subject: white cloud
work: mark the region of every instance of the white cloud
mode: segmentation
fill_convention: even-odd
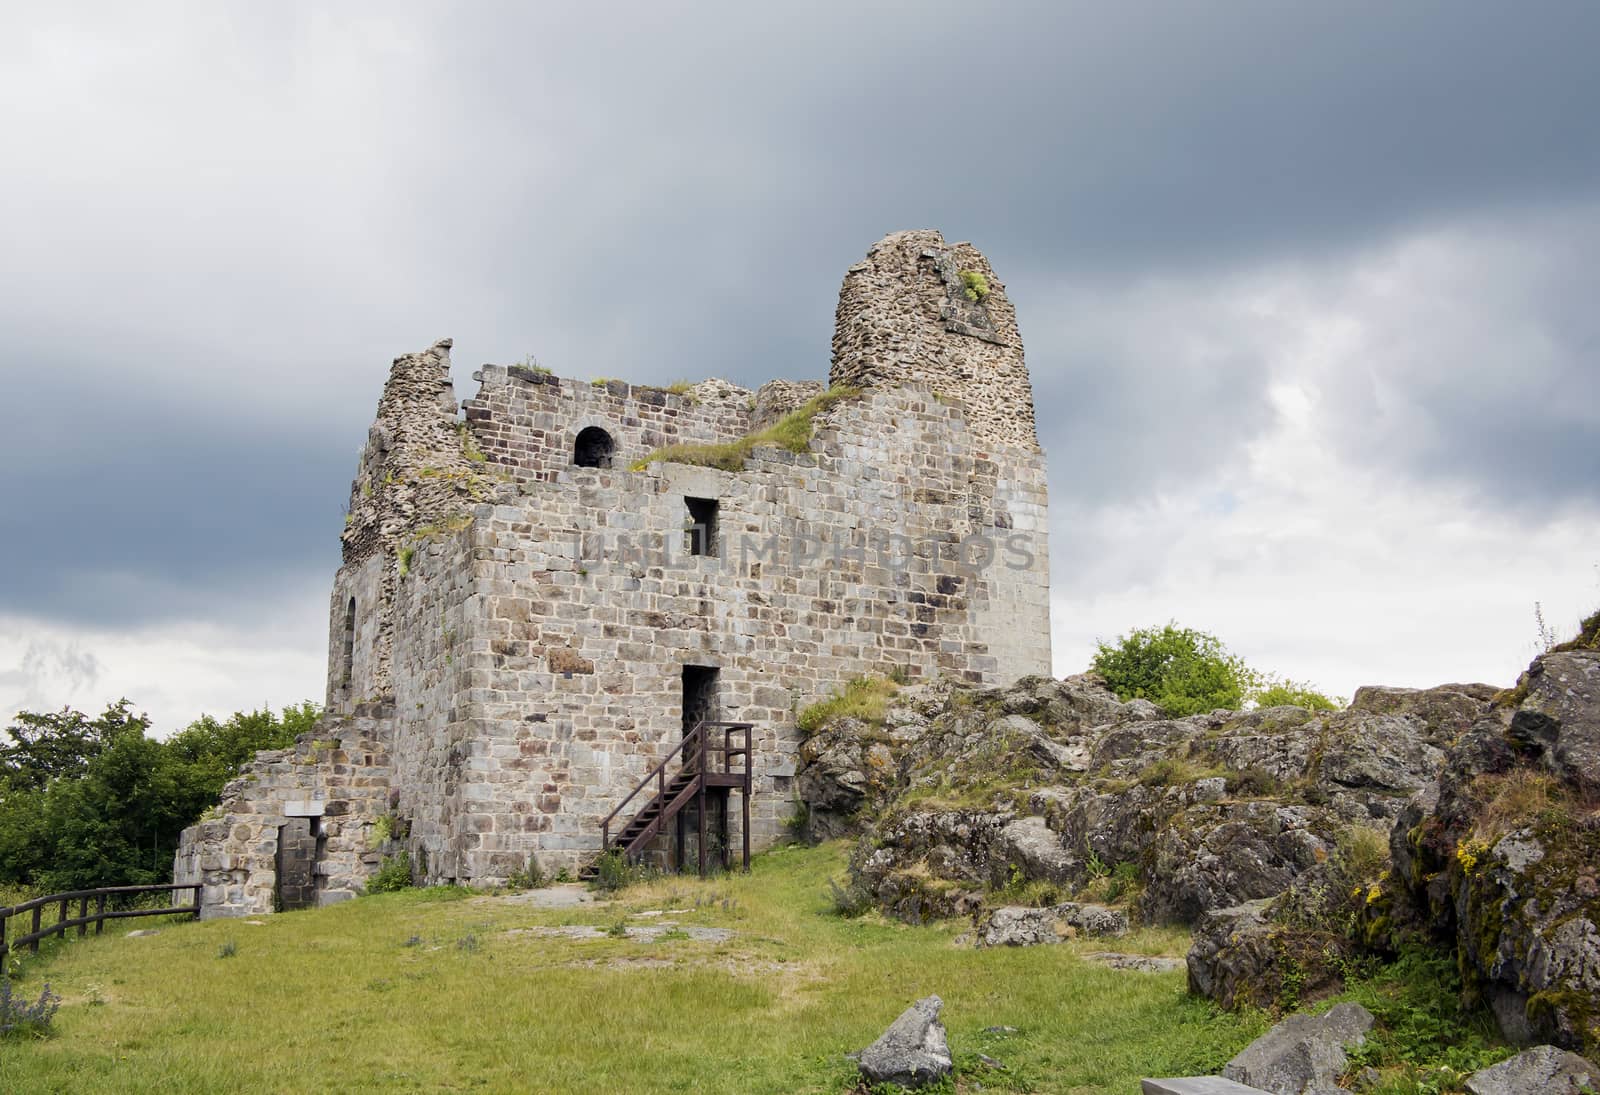
[[[95,714],[120,696],[153,718],[153,733],[164,738],[204,713],[224,717],[239,709],[277,708],[309,698],[321,702],[325,677],[326,591],[307,589],[297,596],[257,606],[247,625],[190,621],[126,630],[63,626],[31,618],[0,616],[0,718],[22,710],[55,710],[67,705]]]
[[[1268,363],[1269,420],[1233,425],[1254,434],[1240,460],[1219,463],[1181,488],[1142,493],[1100,505],[1054,493],[1056,671],[1079,672],[1092,658],[1095,640],[1171,619],[1215,633],[1253,664],[1347,695],[1364,682],[1419,686],[1466,679],[1508,684],[1536,652],[1535,601],[1561,633],[1600,603],[1600,512],[1593,499],[1546,497],[1546,482],[1525,483],[1527,505],[1500,504],[1479,482],[1409,465],[1395,438],[1418,434],[1438,419],[1429,397],[1448,374],[1461,401],[1506,399],[1530,381],[1537,398],[1551,399],[1585,363],[1554,351],[1529,296],[1562,259],[1560,219],[1543,218],[1517,235],[1500,226],[1465,225],[1413,237],[1320,267],[1250,269],[1226,278],[1130,287],[1112,307],[1134,340],[1157,340],[1180,378],[1208,353],[1170,328],[1235,316],[1227,339],[1243,357]],[[1523,372],[1508,369],[1484,344],[1540,346]],[[1504,410],[1565,419],[1591,412],[1558,404]],[[1471,446],[1473,437],[1450,435],[1452,445]],[[1146,317],[1139,303],[1158,301]]]

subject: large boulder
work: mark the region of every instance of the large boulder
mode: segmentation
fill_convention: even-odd
[[[1470,1076],[1464,1086],[1471,1095],[1580,1095],[1585,1092],[1600,1091],[1600,1070],[1585,1058],[1549,1045],[1533,1048]]]
[[[868,1083],[878,1084],[887,1083],[912,1088],[938,1083],[951,1073],[953,1065],[945,1030],[939,1019],[943,1001],[935,994],[920,1000],[904,1011],[874,1043],[860,1052],[857,1059],[861,1074]]]
[[[1141,912],[1149,921],[1193,924],[1209,909],[1222,908],[1284,892],[1299,874],[1326,860],[1333,851],[1333,835],[1340,825],[1314,808],[1280,806],[1270,801],[1193,806],[1162,829],[1151,844],[1149,883],[1140,905]]]
[[[1347,1049],[1360,1045],[1374,1022],[1373,1015],[1357,1003],[1338,1004],[1323,1015],[1297,1014],[1289,1017],[1251,1043],[1224,1067],[1223,1077],[1279,1095],[1303,1095],[1338,1091],[1337,1079],[1348,1063]]]

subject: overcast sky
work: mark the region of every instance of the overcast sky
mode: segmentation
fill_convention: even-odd
[[[1534,602],[1560,631],[1600,603],[1600,4],[1066,4],[378,5],[13,5],[0,15],[0,129],[9,155],[0,179],[0,713],[132,698],[167,733],[202,713],[322,697],[328,592],[349,482],[391,358],[453,336],[458,397],[478,364],[534,356],[563,376],[651,380],[823,378],[842,272],[887,231],[931,226],[985,250],[1017,305],[1051,471],[1056,671],[1084,669],[1099,639],[1170,619],[1217,634],[1253,664],[1348,696],[1359,683],[1510,682],[1535,652]]]

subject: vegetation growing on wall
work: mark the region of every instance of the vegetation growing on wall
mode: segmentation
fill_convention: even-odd
[[[775,447],[798,453],[808,452],[813,435],[815,418],[843,401],[860,397],[860,388],[836,386],[808,401],[773,425],[733,441],[719,444],[684,443],[656,450],[632,465],[632,470],[638,471],[657,461],[711,467],[733,472],[742,471],[751,452],[760,447]]]
[[[849,681],[839,695],[810,705],[800,712],[797,721],[800,730],[807,734],[814,733],[828,722],[840,718],[853,718],[871,725],[879,725],[884,721],[889,701],[898,689],[898,683],[887,677],[870,675],[857,677]]]

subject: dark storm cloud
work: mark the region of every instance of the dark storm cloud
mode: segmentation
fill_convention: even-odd
[[[534,354],[561,374],[649,378],[825,376],[834,297],[842,271],[885,231],[931,225],[986,250],[1018,303],[1059,495],[1094,500],[1172,487],[1226,467],[1261,426],[1267,363],[1216,318],[1163,304],[1153,313],[1095,309],[1143,276],[1197,279],[1265,260],[1326,258],[1483,209],[1522,208],[1596,193],[1600,147],[1590,133],[1600,78],[1591,56],[1600,9],[1576,4],[1523,9],[1452,5],[986,6],[734,5],[679,16],[652,4],[587,11],[540,6],[196,9],[154,17],[111,7],[97,16],[36,15],[0,88],[28,165],[1,178],[0,314],[7,399],[3,605],[52,616],[141,618],[202,610],[207,593],[332,568],[339,505],[389,358],[453,335],[459,384],[477,363]],[[1457,450],[1486,453],[1472,473],[1577,489],[1556,446],[1526,446],[1526,428],[1482,429],[1475,402],[1429,391],[1426,371],[1396,375],[1436,408],[1441,447],[1377,446],[1419,474]],[[1583,349],[1588,305],[1567,296],[1547,319]],[[1154,316],[1197,355],[1172,353],[1138,326]],[[1549,434],[1581,447],[1588,424],[1576,418]]]

